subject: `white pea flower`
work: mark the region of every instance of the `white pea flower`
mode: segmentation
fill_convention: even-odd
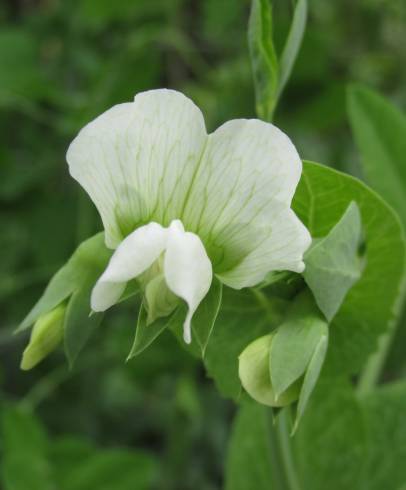
[[[291,209],[291,202],[301,174],[302,166],[298,153],[289,138],[272,124],[253,119],[230,120],[208,136],[201,110],[189,99],[177,91],[162,89],[139,93],[132,102],[116,105],[85,126],[69,147],[67,158],[71,174],[85,189],[98,209],[104,225],[106,245],[115,251],[105,271],[96,283],[92,293],[91,306],[94,311],[104,311],[119,301],[128,281],[138,277],[151,311],[150,319],[168,314],[174,309],[179,297],[187,303],[188,311],[184,324],[184,340],[191,342],[191,317],[209,290],[214,274],[225,285],[237,289],[257,285],[269,271],[288,270],[301,273],[304,268],[303,255],[311,242],[310,234]]]

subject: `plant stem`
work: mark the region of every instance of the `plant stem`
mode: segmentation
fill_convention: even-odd
[[[358,384],[357,392],[361,396],[365,395],[371,391],[378,382],[382,371],[396,330],[395,326],[391,326],[393,327],[384,335],[378,340],[378,348],[376,352],[370,356],[362,373],[361,374]]]
[[[296,470],[292,451],[290,431],[289,430],[289,411],[287,407],[281,411],[277,421],[277,432],[282,462],[283,462],[287,484],[287,488],[290,490],[301,490],[301,489]]]

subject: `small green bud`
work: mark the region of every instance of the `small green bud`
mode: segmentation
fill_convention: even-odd
[[[294,383],[278,396],[276,395],[271,382],[270,371],[270,355],[271,345],[274,335],[270,334],[259,338],[248,345],[239,357],[239,376],[243,386],[250,396],[258,402],[273,407],[282,407],[290,404],[298,399],[301,385],[301,379]]]
[[[66,306],[62,304],[38,318],[33,327],[29,343],[23,353],[20,368],[23,370],[30,370],[40,362],[59,345],[63,337],[63,328]]]

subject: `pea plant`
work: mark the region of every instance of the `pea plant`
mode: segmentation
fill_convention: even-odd
[[[233,119],[208,134],[202,109],[183,93],[166,88],[137,92],[133,100],[113,106],[84,126],[70,144],[66,157],[69,173],[85,191],[99,213],[103,231],[84,241],[50,281],[43,294],[17,330],[32,329],[29,342],[22,355],[21,368],[29,371],[62,344],[71,369],[84,347],[92,350],[91,340],[108,309],[132,305],[136,327],[122,360],[145,356],[164,331],[170,332],[190,355],[199,359],[222,396],[234,400],[236,411],[224,464],[225,490],[405,489],[406,425],[406,383],[382,375],[393,345],[402,311],[405,288],[405,238],[406,202],[404,161],[406,152],[406,118],[380,95],[358,84],[347,87],[348,119],[361,157],[364,181],[320,163],[303,160],[289,136],[278,127],[278,107],[299,52],[306,26],[307,0],[297,1],[283,50],[279,54],[274,46],[272,9],[268,0],[252,0],[248,29],[248,44],[255,90],[257,119]]]

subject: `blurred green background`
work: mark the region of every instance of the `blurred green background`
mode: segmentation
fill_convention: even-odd
[[[254,116],[254,97],[246,39],[249,0],[3,0],[0,6],[0,332],[0,399],[3,427],[0,443],[3,464],[2,480],[6,490],[47,490],[32,478],[25,480],[24,468],[33,465],[28,475],[58,474],[68,490],[149,488],[214,490],[221,486],[226,444],[235,407],[220,397],[200,364],[183,351],[171,335],[166,333],[142,356],[126,364],[124,360],[130,348],[135,328],[137,304],[109,313],[73,371],[69,372],[62,352],[57,352],[29,374],[19,370],[20,357],[28,335],[12,336],[12,332],[41,293],[51,274],[59,268],[81,241],[102,228],[92,204],[68,174],[64,156],[69,143],[84,124],[115,103],[131,100],[136,92],[166,86],[184,91],[203,109],[209,131],[230,118]],[[389,96],[399,107],[406,107],[406,3],[402,0],[342,0],[334,2],[311,0],[308,26],[296,66],[275,117],[275,123],[290,135],[303,158],[319,161],[359,176],[359,162],[347,123],[345,93],[348,82],[361,81]],[[288,29],[292,11],[291,1],[274,1],[276,46],[282,45]],[[19,488],[6,486],[11,471],[21,471]],[[34,409],[35,419],[20,409]]]

